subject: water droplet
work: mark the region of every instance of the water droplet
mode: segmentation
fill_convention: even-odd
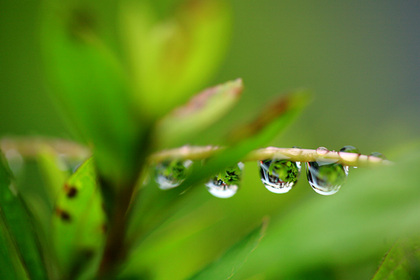
[[[340,149],[340,152],[353,153],[360,154],[360,151],[356,148],[355,147],[350,145],[347,145]]]
[[[386,157],[381,153],[377,152],[373,152],[368,156],[371,156],[376,157],[381,159],[386,160]]]
[[[331,195],[336,193],[344,182],[347,176],[346,169],[341,164],[328,162],[316,161],[318,162],[310,162],[306,163],[307,171],[307,177],[310,184],[314,191],[322,195]]]
[[[206,185],[209,192],[214,196],[220,198],[229,198],[236,194],[239,188],[240,181],[242,176],[242,171],[244,167],[244,164],[240,162],[235,166],[228,168],[224,171],[213,177]]]
[[[329,152],[327,148],[325,147],[319,147],[316,149],[316,153],[319,155],[324,155],[328,153]]]
[[[159,188],[163,190],[174,188],[180,185],[184,181],[188,174],[188,170],[192,163],[192,160],[183,160],[175,159],[175,160],[161,162],[161,163],[157,164],[155,171],[155,181],[159,184]]]
[[[347,145],[340,149],[339,154],[340,158],[345,161],[351,162],[355,162],[359,157],[360,155],[360,151],[356,148],[353,146]],[[345,169],[348,174],[349,168],[348,166],[344,166]],[[356,168],[358,167],[353,167]]]
[[[274,193],[285,193],[291,190],[297,181],[300,174],[300,163],[287,160],[274,160],[264,160],[259,162],[260,170],[260,176],[263,183],[268,190]]]

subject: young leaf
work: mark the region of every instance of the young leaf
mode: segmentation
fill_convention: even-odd
[[[123,37],[131,68],[133,84],[135,88],[134,97],[137,101],[138,109],[153,118],[160,117],[176,106],[186,101],[188,97],[205,84],[219,63],[226,49],[227,36],[229,32],[229,13],[223,0],[184,0],[173,13],[162,18],[152,4],[147,1],[125,1],[121,12]]]
[[[273,114],[270,119],[265,120],[264,125],[248,134],[249,138],[245,139],[226,149],[223,149],[212,158],[208,160],[204,166],[200,166],[199,164],[193,165],[191,175],[179,186],[173,189],[162,192],[150,190],[145,190],[140,192],[143,194],[135,204],[132,212],[133,214],[131,227],[133,230],[139,226],[145,215],[151,216],[151,222],[147,228],[151,230],[162,222],[161,219],[164,219],[170,215],[172,207],[168,206],[175,201],[178,203],[182,200],[180,194],[184,192],[187,188],[204,181],[226,168],[236,164],[248,153],[252,150],[261,147],[277,135],[290,123],[295,119],[306,105],[308,101],[307,95],[300,92],[281,98],[277,104],[286,104],[278,107],[282,110],[277,110],[277,114]],[[142,211],[136,211],[137,207],[147,209],[147,214]],[[265,110],[261,113],[264,114]]]
[[[0,153],[0,215],[2,231],[2,242],[7,242],[6,246],[9,250],[11,260],[15,265],[16,273],[21,273],[20,270],[25,269],[27,276],[33,279],[46,279],[46,273],[40,246],[29,214],[11,179],[11,174],[6,164],[5,158]],[[15,260],[18,256],[20,260]],[[6,265],[2,261],[2,266]],[[9,261],[5,261],[7,264]]]
[[[162,119],[157,125],[156,138],[160,141],[162,146],[168,146],[169,144],[180,145],[187,137],[202,131],[225,115],[238,101],[243,88],[242,79],[237,79],[205,90],[192,98],[187,104],[176,109]]]
[[[241,129],[231,137],[233,145],[217,154],[212,158],[202,167],[195,166],[191,174],[180,187],[176,188],[177,192],[183,187],[187,187],[206,180],[211,176],[219,172],[225,168],[236,164],[252,150],[263,147],[289,125],[301,112],[308,102],[309,98],[307,92],[296,92],[282,97],[267,108],[264,108],[255,121]],[[266,113],[270,108],[273,112]]]
[[[241,240],[234,245],[230,248],[217,260],[206,267],[190,278],[192,280],[197,280],[204,279],[202,280],[213,279],[231,279],[247,260],[249,255],[253,252],[258,245],[261,240],[264,236],[268,222],[268,220],[264,220],[261,226],[258,227],[251,232]]]
[[[132,106],[132,102],[124,71],[116,50],[112,47],[116,40],[111,31],[114,23],[116,10],[112,3],[85,4],[83,2],[60,4],[50,0],[46,5],[46,9],[43,15],[43,45],[45,52],[46,68],[55,87],[54,96],[70,118],[84,141],[93,143],[97,166],[102,175],[112,182],[120,182],[137,175],[138,161],[146,147],[136,149],[143,141],[148,133],[150,122],[140,117],[141,113]]]
[[[99,190],[96,181],[96,175],[94,171],[93,160],[89,159],[79,167],[77,171],[73,174],[65,184],[58,198],[55,213],[53,218],[54,240],[55,246],[57,250],[57,255],[62,267],[63,273],[72,277],[76,276],[88,269],[92,274],[98,265],[105,239],[106,224],[105,217],[102,207],[102,202]]]
[[[389,250],[379,268],[372,279],[373,280],[389,280],[420,279],[420,244],[417,239],[401,239],[395,243],[393,247]]]

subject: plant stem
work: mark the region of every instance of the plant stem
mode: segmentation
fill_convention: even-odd
[[[126,235],[127,223],[127,213],[134,188],[130,185],[128,186],[123,186],[118,194],[114,194],[113,205],[110,209],[107,209],[109,220],[109,232],[108,232],[105,246],[98,274],[99,279],[113,279],[113,277],[117,272],[119,265],[125,260],[127,253]],[[101,180],[102,189],[111,187],[106,185],[106,181]]]
[[[279,159],[287,159],[298,162],[311,162],[321,160],[330,160],[350,166],[362,166],[385,165],[393,164],[391,161],[372,156],[350,153],[331,151],[324,153],[317,152],[317,150],[310,149],[290,148],[267,147],[250,152],[242,161],[254,161],[274,158]],[[58,154],[62,154],[72,159],[85,159],[90,156],[90,152],[88,148],[70,141],[59,139],[35,138],[5,138],[0,141],[0,149],[6,153],[7,151],[14,150],[26,158],[36,157],[40,153],[48,146]],[[196,160],[205,159],[211,157],[216,153],[224,151],[225,147],[213,146],[209,145],[207,146],[183,146],[178,148],[160,151],[153,154],[149,157],[149,163],[156,163],[171,159],[185,159]]]
[[[255,161],[269,159],[286,159],[298,162],[310,162],[328,160],[343,164],[349,166],[362,166],[385,165],[393,164],[392,162],[378,157],[351,153],[331,151],[319,151],[311,149],[287,148],[267,147],[250,152],[247,156],[244,157],[243,161]],[[150,164],[172,159],[185,159],[196,160],[208,158],[219,152],[223,151],[224,147],[207,146],[203,147],[193,146],[182,146],[184,147],[168,150],[164,150],[151,155],[149,159]]]

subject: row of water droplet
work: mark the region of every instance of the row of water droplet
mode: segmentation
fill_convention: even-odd
[[[283,159],[267,159],[258,161],[261,181],[270,192],[280,194],[289,192],[297,182],[301,171],[301,163]],[[306,162],[306,173],[308,181],[313,190],[319,194],[324,195],[331,195],[337,193],[343,184],[349,172],[349,167],[338,163],[334,160],[323,159],[322,161]],[[222,172],[212,177],[205,185],[210,194],[216,197],[223,198],[228,198],[233,196],[238,191],[244,167],[244,164],[240,162],[236,165],[226,169]],[[193,162],[190,160],[185,160],[173,159],[175,160],[166,161],[159,163],[156,167],[155,179],[160,188],[164,190],[174,188],[180,185],[187,176]],[[344,146],[339,152],[360,154],[358,150],[352,146]],[[319,155],[328,153],[328,149],[321,147],[316,150]],[[378,153],[371,153],[372,156],[383,158],[382,154]]]

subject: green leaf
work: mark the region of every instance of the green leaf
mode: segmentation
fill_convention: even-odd
[[[242,80],[239,79],[206,89],[195,96],[185,105],[177,108],[168,115],[163,118],[157,125],[156,132],[156,139],[161,141],[161,146],[167,146],[171,144],[175,145],[179,145],[194,134],[199,133],[224,116],[238,101],[243,88]]]
[[[49,204],[53,205],[56,200],[60,188],[66,180],[70,175],[68,171],[61,169],[59,165],[63,164],[60,160],[56,152],[51,148],[46,145],[39,151],[39,153],[36,158],[38,163],[45,182],[45,188],[46,188],[49,200]]]
[[[264,220],[261,226],[258,227],[251,232],[241,240],[234,245],[225,252],[219,259],[212,263],[207,266],[189,279],[193,280],[197,280],[204,279],[202,280],[213,279],[231,279],[235,274],[243,265],[247,260],[249,256],[256,248],[265,234],[266,228],[269,220]]]
[[[255,149],[260,148],[267,144],[287,127],[301,112],[308,102],[309,98],[307,92],[299,91],[282,97],[267,107],[263,109],[259,116],[250,125],[246,125],[242,128],[237,130],[230,138],[234,144],[230,147],[221,151],[212,158],[208,160],[206,164],[202,167],[195,165],[190,177],[186,179],[182,185],[174,190],[179,192],[183,187],[185,188],[206,180],[211,176],[223,170],[223,169],[236,164],[251,151]]]
[[[401,239],[395,243],[393,247],[389,250],[372,280],[390,280],[419,279],[420,275],[420,243],[416,237],[411,239]]]
[[[329,265],[334,266],[362,262],[376,256],[380,252],[386,250],[387,245],[383,240],[393,240],[404,234],[415,235],[420,234],[420,221],[418,217],[420,210],[420,189],[418,185],[420,178],[418,167],[420,163],[420,148],[412,149],[393,165],[380,167],[373,169],[363,169],[351,170],[346,183],[341,188],[340,192],[333,196],[320,196],[315,193],[306,200],[299,203],[299,207],[284,210],[272,219],[271,227],[267,232],[266,238],[262,242],[250,261],[244,274],[265,271],[268,275],[285,278],[306,268],[322,265]],[[275,258],[266,257],[275,255]]]
[[[79,135],[84,141],[93,143],[97,166],[102,175],[112,182],[120,182],[136,176],[139,166],[138,162],[148,147],[137,148],[147,136],[151,120],[146,121],[132,104],[130,89],[115,43],[117,35],[113,34],[116,19],[116,4],[91,1],[87,3],[75,1],[64,3],[52,1],[48,1],[43,16],[43,23],[42,27],[44,54],[47,70],[55,89],[53,97],[58,101],[78,131]]]
[[[0,260],[1,264],[0,269],[0,279],[14,279],[18,280],[23,279],[28,279],[28,275],[24,268],[20,258],[8,231],[4,222],[2,217],[0,220]]]
[[[57,202],[55,214],[53,218],[54,242],[57,252],[57,256],[60,262],[64,275],[69,275],[71,279],[83,272],[88,273],[92,277],[99,263],[105,239],[106,224],[104,212],[102,208],[102,201],[97,183],[92,158],[83,163],[78,169],[69,179],[65,184],[60,194]]]
[[[128,57],[133,83],[135,88],[134,97],[137,101],[139,110],[154,118],[162,116],[170,110],[186,101],[189,97],[206,83],[223,56],[229,32],[229,13],[224,0],[187,0],[180,3],[172,14],[162,17],[152,4],[147,1],[124,1],[121,12],[123,37]]]
[[[7,257],[8,252],[13,263],[10,269],[14,267],[17,277],[23,273],[22,270],[24,270],[28,277],[34,279],[43,279],[47,278],[41,250],[39,245],[39,241],[35,233],[33,222],[12,180],[10,171],[7,166],[5,158],[0,153],[0,214],[1,232],[2,236],[1,243],[7,243],[4,251],[2,251],[2,256]],[[11,261],[5,261],[1,266],[4,266]],[[6,270],[10,268],[4,267]],[[19,260],[16,259],[18,256]]]
[[[250,151],[263,146],[276,136],[299,115],[308,102],[308,95],[304,92],[297,92],[283,97],[273,104],[278,104],[276,113],[270,113],[270,118],[264,118],[264,123],[257,129],[253,129],[252,132],[247,134],[248,138],[238,142],[234,145],[222,151],[209,160],[202,166],[198,164],[193,165],[191,175],[179,186],[173,189],[163,192],[150,185],[140,191],[141,194],[132,211],[133,215],[131,225],[131,231],[136,232],[137,228],[141,226],[143,231],[153,230],[161,224],[162,220],[170,216],[173,208],[177,204],[181,203],[182,199],[188,192],[184,191],[195,185],[207,180],[227,167],[235,165]],[[266,114],[266,107],[257,120],[263,119],[262,115]],[[140,225],[146,220],[149,221],[146,225]],[[272,108],[275,106],[271,105],[267,108]]]

